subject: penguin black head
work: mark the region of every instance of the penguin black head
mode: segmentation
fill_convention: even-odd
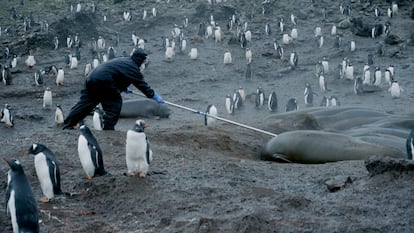
[[[144,132],[144,129],[150,126],[146,124],[144,120],[137,120],[135,123],[135,124],[133,128],[134,131],[139,132]]]
[[[3,157],[3,160],[7,162],[9,165],[12,171],[23,171],[23,167],[21,165],[20,161],[16,159],[12,159],[5,157]]]
[[[33,143],[27,151],[26,150],[24,154],[28,155],[29,154],[38,154],[40,152],[44,151],[46,147],[47,146],[41,145],[43,144],[38,144],[34,143],[34,145]]]
[[[136,48],[131,56],[131,59],[139,66],[145,61],[147,57],[147,53],[143,50],[145,49],[140,48]]]

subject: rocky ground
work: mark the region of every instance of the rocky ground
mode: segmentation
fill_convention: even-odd
[[[62,174],[62,189],[67,193],[46,204],[38,202],[41,232],[413,232],[413,221],[410,217],[414,210],[412,192],[413,165],[410,161],[372,158],[366,161],[345,161],[323,164],[285,164],[261,161],[259,155],[262,147],[271,136],[219,121],[209,127],[203,126],[203,116],[173,107],[170,119],[144,119],[151,126],[146,131],[154,153],[154,160],[145,179],[126,177],[125,144],[126,130],[133,126],[135,119],[121,119],[113,132],[93,131],[104,152],[104,164],[110,175],[87,180],[81,167],[77,153],[78,131],[62,131],[53,121],[54,109],[42,109],[42,95],[47,86],[54,92],[53,101],[60,104],[66,114],[76,102],[84,80],[83,67],[93,59],[90,45],[91,37],[105,37],[107,46],[114,46],[117,56],[133,49],[131,35],[133,31],[146,40],[146,49],[149,53],[150,65],[143,73],[148,83],[168,101],[204,112],[208,104],[215,104],[221,117],[278,134],[286,131],[307,128],[292,120],[280,125],[273,124],[269,117],[285,112],[285,105],[289,98],[296,98],[300,109],[307,110],[303,98],[305,83],[310,83],[316,92],[314,105],[318,106],[323,96],[338,96],[342,106],[362,106],[397,115],[406,114],[412,116],[414,58],[412,6],[409,1],[399,1],[399,12],[390,20],[385,13],[389,3],[385,1],[372,1],[373,5],[351,0],[351,17],[341,15],[337,1],[270,1],[263,15],[260,2],[228,0],[220,4],[209,5],[207,1],[96,1],[96,13],[91,13],[91,2],[83,0],[81,13],[70,13],[71,1],[56,1],[52,4],[45,1],[25,1],[24,6],[17,1],[4,1],[5,7],[0,10],[1,48],[9,46],[11,52],[18,55],[18,66],[12,70],[13,85],[0,86],[0,106],[9,103],[15,116],[15,126],[11,129],[0,125],[0,155],[17,158],[21,160],[37,200],[42,195],[33,164],[33,156],[22,156],[32,143],[43,143],[55,152]],[[369,53],[374,55],[374,65],[384,70],[390,63],[396,67],[396,78],[404,90],[398,99],[391,98],[386,83],[373,92],[356,95],[353,91],[353,81],[339,79],[337,65],[347,56],[355,66],[355,75],[361,75]],[[253,50],[253,80],[245,80],[246,62],[243,49],[231,39],[233,34],[226,29],[227,20],[234,14],[252,31],[252,40],[247,46]],[[351,32],[350,20],[359,17],[369,25],[391,23],[391,35],[398,35],[397,44],[389,44],[384,35],[374,39],[358,36]],[[171,35],[174,24],[181,25],[186,15],[190,25],[183,31],[188,40],[187,51],[177,52],[172,61],[164,58],[163,37]],[[293,26],[289,19],[291,12],[297,16],[298,39],[284,46],[285,59],[276,58],[272,39],[282,40],[277,24],[280,17],[284,17],[287,33]],[[74,51],[65,47],[66,36],[79,33],[82,42],[80,66],[73,70],[65,66],[64,56]],[[254,103],[256,89],[260,85],[268,95],[274,89],[278,95],[279,107],[277,113],[270,113],[266,108],[256,109]],[[213,39],[201,38],[197,35],[199,22],[209,21],[210,14],[223,29],[223,42],[216,43]],[[54,76],[45,76],[43,85],[34,86],[33,76],[36,69],[43,69],[52,65],[65,68],[64,86],[56,87]],[[248,94],[245,106],[231,115],[226,114],[223,97],[242,86]],[[331,70],[327,75],[329,92],[320,93],[314,65],[325,56],[329,59]],[[342,25],[338,30],[343,42],[340,48],[334,48],[334,37],[329,34],[333,24]],[[316,25],[321,25],[325,41],[321,49],[317,47],[313,32]],[[11,221],[4,211],[0,217],[3,232],[12,232]],[[293,48],[299,55],[298,67],[291,69],[288,58]],[[31,11],[34,19],[34,26],[26,31],[22,28],[23,20]],[[38,62],[31,70],[24,64],[30,50]],[[223,65],[223,52],[230,49],[234,61],[232,65]],[[197,47],[201,55],[193,62],[187,55],[190,47]],[[132,21],[122,21],[122,13],[128,10],[132,11]],[[52,42],[55,35],[59,37],[61,46],[55,51]],[[384,14],[376,19],[373,14],[374,6],[378,6]],[[266,36],[264,29],[266,22],[270,23],[273,32]],[[9,18],[12,5],[16,8],[18,19]],[[356,52],[349,51],[350,40],[356,41]],[[0,192],[4,195],[7,179],[4,175]],[[377,54],[379,43],[384,43],[384,55]],[[41,23],[46,21],[49,25],[48,31],[41,31]],[[0,168],[3,174],[9,169],[5,163],[1,163]],[[156,8],[159,13],[155,17],[151,15],[151,8]],[[142,98],[129,93],[124,99]],[[143,10],[148,10],[148,17],[142,20]],[[0,63],[5,64],[8,60],[2,57]],[[326,19],[322,16],[326,7]]]

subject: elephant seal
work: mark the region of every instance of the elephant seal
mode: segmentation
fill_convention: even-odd
[[[263,149],[260,156],[262,160],[280,161],[302,163],[320,163],[333,162],[347,160],[364,160],[374,155],[379,156],[386,156],[398,158],[404,158],[404,153],[398,149],[390,146],[369,143],[353,137],[341,134],[314,130],[298,130],[283,133],[269,140]]]
[[[160,104],[155,101],[151,99],[141,99],[137,100],[133,99],[134,100],[125,100],[122,105],[120,116],[120,118],[129,118],[144,117],[148,118],[153,117],[168,118],[170,114],[170,110],[168,108],[166,104]]]

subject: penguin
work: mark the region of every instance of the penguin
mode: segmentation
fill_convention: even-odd
[[[296,52],[297,51],[292,51],[290,55],[290,59],[289,61],[292,68],[295,68],[297,66],[298,60],[298,56]]]
[[[285,26],[284,22],[284,18],[282,16],[279,21],[279,28],[281,33],[285,32],[284,31],[284,26]]]
[[[271,28],[269,23],[266,23],[265,26],[265,33],[268,37],[271,33]]]
[[[327,97],[325,96],[323,96],[320,104],[321,107],[329,107],[329,101]]]
[[[313,96],[317,94],[314,92],[313,91],[310,84],[308,83],[307,82],[304,93],[304,97],[305,105],[309,107],[312,106],[313,106]]]
[[[247,42],[251,42],[252,40],[252,32],[249,30],[248,29],[245,33],[245,38]]]
[[[137,172],[140,177],[144,178],[148,171],[150,163],[152,162],[153,156],[149,141],[144,131],[148,126],[143,120],[137,120],[133,128],[127,131],[126,140],[126,163],[129,176],[135,176]]]
[[[348,62],[348,63],[345,70],[345,78],[350,80],[354,80],[354,68],[352,64],[353,63]]]
[[[252,80],[253,75],[251,67],[251,63],[247,63],[245,73],[245,79],[249,81]]]
[[[82,167],[86,174],[88,179],[92,179],[96,176],[102,176],[107,174],[104,167],[102,150],[101,149],[96,138],[94,136],[89,128],[85,125],[81,125],[79,129],[80,129],[80,134],[78,138],[78,153]]]
[[[78,60],[76,56],[75,55],[72,55],[71,59],[70,57],[70,69],[74,69],[78,67]]]
[[[99,36],[97,42],[97,48],[100,50],[105,50],[106,48],[105,39],[101,36]]]
[[[335,24],[333,24],[331,28],[331,36],[336,36],[337,34],[337,28]]]
[[[116,57],[115,55],[115,51],[114,47],[110,46],[108,49],[107,53],[108,55],[108,60],[111,60],[115,58]]]
[[[94,110],[93,117],[93,128],[96,130],[102,130],[103,128],[103,112],[100,107],[96,106]]]
[[[26,67],[32,68],[36,65],[36,61],[33,55],[31,54],[30,53],[25,62],[25,64],[28,66]]]
[[[292,40],[292,38],[286,33],[282,35],[282,43],[285,45],[291,44],[290,43]]]
[[[335,96],[329,96],[328,100],[329,102],[328,106],[340,106],[340,103],[337,97]]]
[[[322,35],[321,32],[321,28],[322,27],[319,26],[315,27],[314,32],[314,36],[317,37],[321,36]]]
[[[217,26],[216,25],[214,32],[214,39],[216,43],[218,43],[222,41],[222,37],[221,34],[222,36],[221,28]]]
[[[67,48],[72,48],[73,44],[73,40],[71,36],[72,35],[68,35],[66,39],[66,42]]]
[[[142,20],[146,20],[147,16],[147,10],[144,10],[143,13]]]
[[[145,49],[145,40],[141,38],[138,40],[138,48]]]
[[[10,105],[6,103],[1,113],[1,122],[4,122],[7,128],[10,128],[14,127],[14,114],[12,113]]]
[[[293,28],[292,28],[291,32],[291,36],[292,40],[297,40],[298,38],[298,32],[296,27],[295,27]]]
[[[13,232],[25,232],[38,233],[40,232],[39,221],[39,213],[35,198],[32,189],[28,180],[26,176],[23,168],[19,160],[4,157],[3,160],[7,162],[11,169],[8,172],[8,178],[5,198],[6,210],[10,215],[13,229]]]
[[[375,86],[380,86],[381,84],[382,75],[381,70],[379,67],[376,67],[376,69],[374,73],[373,84]]]
[[[58,70],[56,78],[56,84],[57,86],[61,86],[63,85],[64,77],[64,71],[62,67],[61,66]]]
[[[359,76],[357,76],[354,82],[354,93],[358,95],[364,94],[363,93],[363,82],[361,77]]]
[[[273,92],[269,95],[267,106],[269,111],[272,112],[276,112],[278,108],[278,103],[277,96],[275,91],[271,91]]]
[[[11,85],[12,83],[13,76],[12,78],[12,76],[10,67],[8,65],[4,65],[2,68],[1,72],[0,77],[2,76],[3,82],[3,84],[7,86],[7,85]]]
[[[389,68],[385,68],[387,69],[384,72],[384,78],[386,83],[390,86],[391,86],[392,82],[394,79],[392,73],[392,72]]]
[[[409,160],[413,160],[414,158],[414,128],[410,133],[406,140],[406,147],[407,153],[407,157]]]
[[[375,7],[374,11],[374,15],[377,17],[381,16],[381,12],[379,8],[380,7]]]
[[[16,68],[17,64],[17,55],[15,54],[13,54],[13,57],[10,63],[10,68]]]
[[[189,51],[189,56],[191,60],[196,60],[198,57],[198,49],[196,48],[191,48],[190,53]]]
[[[327,83],[323,74],[322,73],[319,77],[319,86],[322,93],[325,93],[327,90]]]
[[[323,71],[324,74],[328,74],[329,72],[329,62],[327,58],[327,57],[324,56],[322,61]]]
[[[227,94],[225,98],[225,106],[226,110],[229,115],[233,115],[234,113],[234,106],[232,97],[228,94]]]
[[[364,67],[363,72],[363,84],[365,85],[369,85],[373,84],[371,82],[371,76],[370,67],[367,63]]]
[[[61,104],[56,104],[55,115],[55,120],[56,126],[60,127],[61,126],[63,125],[65,117],[64,116],[63,111],[60,105]]]
[[[322,63],[323,62],[319,60],[316,65],[315,68],[315,73],[316,77],[318,77],[324,73],[324,69]]]
[[[35,170],[44,196],[39,201],[47,203],[57,195],[62,194],[60,176],[60,169],[57,161],[53,152],[43,144],[33,143],[30,148],[23,153],[27,155],[32,154],[34,155],[34,160]]]
[[[392,2],[391,7],[391,9],[393,16],[397,15],[398,11],[398,3],[394,2]]]
[[[243,106],[246,101],[246,95],[245,90],[241,87],[239,87],[239,89],[237,91],[239,94],[242,101]]]
[[[87,77],[88,77],[88,76],[90,73],[92,69],[92,67],[91,63],[87,63],[85,66],[84,71],[84,76]]]
[[[276,52],[276,56],[277,54],[278,58],[283,59],[284,55],[284,51],[283,47],[279,44],[278,44],[276,39],[274,39],[274,44],[273,42],[274,49]]]
[[[139,37],[137,36],[135,32],[132,32],[131,38],[133,43],[134,47],[137,47],[138,43],[138,41]]]
[[[43,97],[43,108],[46,109],[50,109],[52,106],[52,92],[50,88],[48,86],[44,92]]]
[[[228,51],[224,53],[224,56],[223,61],[224,65],[227,65],[232,64],[232,56],[230,51]]]
[[[264,90],[260,87],[258,87],[256,91],[256,97],[255,101],[256,105],[255,104],[256,108],[262,108],[264,104],[265,100],[265,95]]]
[[[184,37],[180,42],[179,46],[180,48],[180,52],[183,53],[184,53],[185,49],[186,50],[187,45],[187,41]]]
[[[350,51],[353,52],[356,50],[356,44],[354,40],[351,40],[350,45]]]
[[[54,48],[54,50],[57,50],[59,47],[59,41],[58,36],[55,36],[53,40]]]
[[[39,86],[43,84],[43,76],[45,72],[42,70],[37,69],[34,74],[34,84],[37,86]]]
[[[216,119],[214,117],[217,117],[217,108],[212,104],[211,104],[207,106],[206,113],[204,116],[204,125],[206,126],[210,126],[214,123]],[[211,117],[212,115],[213,117]]]
[[[92,69],[94,69],[99,66],[100,63],[98,58],[99,57],[95,56],[92,62]]]
[[[168,60],[172,60],[174,55],[175,55],[175,53],[173,47],[170,46],[166,48],[165,53],[165,58]]]
[[[297,100],[294,98],[290,98],[287,103],[286,106],[286,112],[298,110]]]
[[[246,60],[247,64],[251,63],[252,61],[252,52],[250,48],[246,48],[245,55]]]
[[[374,54],[368,54],[367,57],[367,64],[370,66],[374,64],[373,55]]]
[[[391,97],[395,99],[400,98],[401,90],[402,92],[401,88],[398,83],[397,80],[393,80],[391,85],[388,91],[391,93]]]
[[[292,13],[291,12],[290,18],[293,25],[297,25],[297,17]]]
[[[339,49],[341,46],[342,42],[342,38],[338,35],[336,35],[334,43],[334,47]]]
[[[324,37],[322,36],[318,36],[317,42],[318,46],[318,48],[322,48],[324,44]]]

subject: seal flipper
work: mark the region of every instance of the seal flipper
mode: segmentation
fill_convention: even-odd
[[[281,163],[294,163],[288,159],[287,156],[286,156],[283,154],[275,153],[277,154],[274,154],[271,156],[273,160],[273,161]]]

